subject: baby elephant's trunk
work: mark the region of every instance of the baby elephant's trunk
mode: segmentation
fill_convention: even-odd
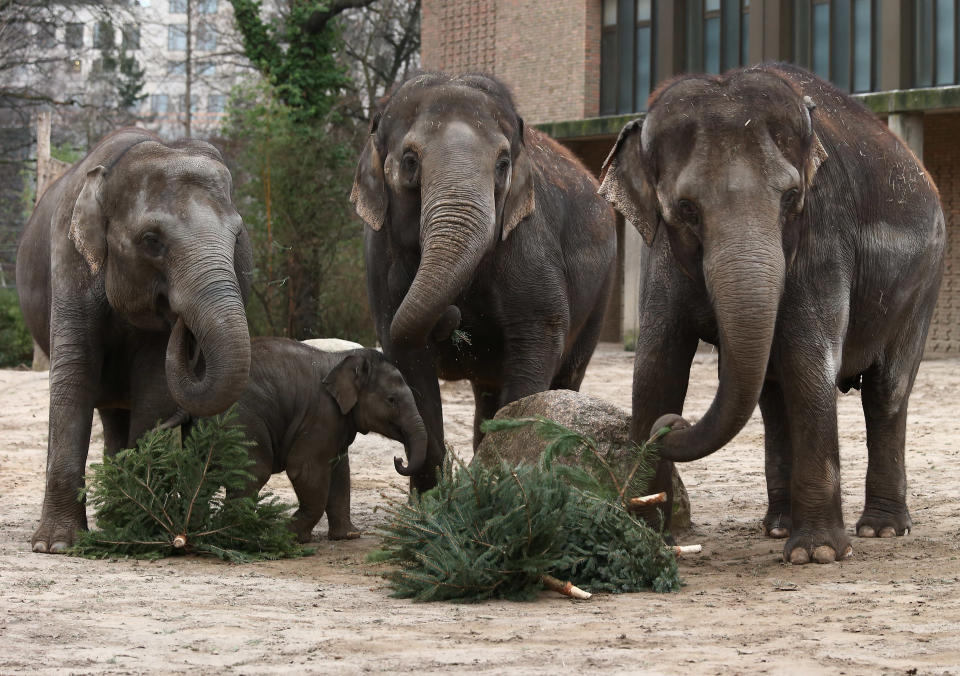
[[[404,477],[418,474],[422,472],[425,464],[427,444],[427,435],[424,424],[417,410],[416,405],[411,395],[410,404],[413,410],[409,412],[403,427],[404,443],[408,458],[408,464],[404,466],[402,458],[395,457],[395,467],[397,472]]]

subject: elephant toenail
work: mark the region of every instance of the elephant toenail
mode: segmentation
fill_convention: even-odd
[[[890,527],[883,527],[879,532],[878,537],[883,538],[890,538],[896,536],[896,532],[894,528]]]
[[[780,527],[775,527],[768,530],[768,536],[774,538],[784,538],[788,536],[788,530],[784,528]]]
[[[876,533],[873,527],[866,525],[859,527],[858,534],[859,536],[864,538],[875,537]]]
[[[845,550],[843,554],[842,559],[847,559],[851,557],[853,552],[852,546],[848,545]]]
[[[816,562],[822,564],[835,562],[836,558],[836,551],[831,546],[825,545],[821,545],[814,550],[813,557]]]
[[[47,547],[46,543],[42,541],[39,541],[33,544],[33,552],[38,553],[47,553]]]
[[[809,563],[810,559],[808,552],[802,548],[795,548],[790,555],[789,563],[799,565]]]
[[[61,553],[68,549],[69,545],[67,542],[61,541],[57,541],[52,544],[50,548],[50,553]]]

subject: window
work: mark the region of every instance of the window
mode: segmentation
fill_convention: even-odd
[[[169,3],[169,10],[168,10],[170,14],[185,14],[187,10],[187,0],[170,0]]]
[[[192,94],[190,98],[191,105],[190,108],[190,112],[194,113],[199,111],[199,95]],[[178,98],[178,110],[181,112],[186,112],[186,95],[180,95]]]
[[[168,75],[185,75],[186,71],[186,63],[183,61],[168,61],[166,71]]]
[[[112,48],[115,44],[114,39],[114,33],[112,24],[108,21],[99,21],[93,25],[93,45],[95,48],[102,49]]]
[[[655,66],[654,59],[656,46],[654,26],[656,6],[655,0],[603,0],[602,11],[601,52],[600,113],[605,115],[645,110],[646,101],[655,82]]]
[[[66,25],[65,32],[64,41],[67,47],[74,48],[79,48],[83,47],[83,24],[79,23],[71,23]]]
[[[180,24],[168,26],[168,51],[182,51],[186,50],[186,25]]]
[[[216,27],[204,24],[200,24],[197,28],[196,35],[196,49],[203,51],[212,51],[216,49],[218,37]]]
[[[204,76],[215,75],[215,64],[210,61],[198,61],[195,68],[195,73],[198,75]]]
[[[226,96],[221,94],[211,94],[208,98],[208,102],[207,111],[213,113],[221,113],[225,111]]]
[[[55,47],[57,43],[56,38],[56,26],[51,23],[42,23],[37,25],[36,36],[36,40],[39,47],[45,49],[49,49]]]
[[[111,57],[106,57],[104,58],[99,58],[94,60],[91,65],[91,71],[96,74],[111,73],[115,72],[117,68],[117,60]]]
[[[690,3],[687,18],[687,47],[686,51],[687,69],[696,72],[719,73],[749,63],[749,0],[696,0]]]
[[[957,61],[957,27],[958,11],[956,0],[917,0],[914,5],[914,85],[918,87],[955,84],[959,83]]]
[[[155,94],[151,96],[151,112],[155,114],[166,114],[169,110],[169,96],[166,94]]]
[[[203,14],[216,14],[218,7],[218,0],[195,0],[198,13]]]
[[[123,25],[122,36],[122,50],[136,50],[140,48],[140,26],[137,24],[128,23]]]
[[[860,92],[873,91],[879,81],[879,59],[877,55],[880,34],[878,0],[798,0],[794,4],[794,62],[811,69],[821,77],[829,80],[845,91]]]

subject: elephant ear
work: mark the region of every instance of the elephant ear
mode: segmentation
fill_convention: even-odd
[[[372,369],[369,361],[363,355],[350,355],[338,364],[323,380],[323,384],[337,403],[342,414],[346,415],[353,409],[358,400],[360,392],[366,385],[369,379]]]
[[[642,119],[636,119],[626,124],[621,131],[615,144],[604,162],[601,172],[601,185],[598,193],[614,206],[621,214],[635,226],[648,246],[653,246],[659,220],[655,191],[648,181],[642,162],[641,132],[643,123]]]
[[[502,240],[506,240],[508,236],[519,223],[532,214],[535,208],[535,186],[532,163],[524,143],[524,124],[522,118],[518,117],[519,151],[512,165],[510,189],[505,201],[502,217]]]
[[[382,158],[376,144],[376,133],[380,119],[380,112],[372,120],[370,134],[360,156],[350,197],[350,201],[354,206],[357,213],[374,231],[380,230],[385,218],[387,206],[387,197]]]
[[[105,225],[101,205],[101,195],[104,179],[105,166],[99,165],[87,172],[82,189],[74,205],[71,217],[68,236],[78,251],[83,257],[93,274],[97,274],[103,265],[106,253],[106,240]]]
[[[810,151],[806,162],[805,173],[806,186],[809,187],[812,183],[815,175],[820,166],[829,157],[812,124],[812,116],[816,106],[812,99],[808,96],[804,96],[803,100],[809,132],[812,138]]]

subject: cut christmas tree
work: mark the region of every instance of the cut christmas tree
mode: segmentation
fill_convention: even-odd
[[[553,439],[536,464],[463,465],[451,450],[438,487],[411,501],[386,507],[392,518],[383,531],[383,547],[367,558],[398,566],[385,574],[395,596],[423,601],[449,600],[476,601],[491,598],[530,600],[547,584],[550,588],[565,587],[567,581],[590,592],[676,591],[680,585],[675,556],[658,533],[631,516],[624,505],[624,493],[638,475],[649,471],[650,448],[639,446],[633,464],[622,479],[599,481],[598,477],[612,471],[605,459],[591,453],[592,441],[550,421],[540,419],[524,421],[497,421],[504,425],[533,424]],[[581,451],[586,461],[575,467],[553,462],[558,456]]]
[[[141,437],[135,449],[127,449],[92,466],[84,492],[94,511],[98,529],[81,533],[70,553],[91,558],[126,556],[141,558],[158,558],[176,553],[208,554],[233,562],[303,556],[311,551],[300,546],[289,527],[288,506],[267,492],[255,497],[236,497],[252,477],[246,469],[252,463],[247,453],[248,444],[232,410],[220,416],[197,421],[181,446],[178,429],[156,429]]]

